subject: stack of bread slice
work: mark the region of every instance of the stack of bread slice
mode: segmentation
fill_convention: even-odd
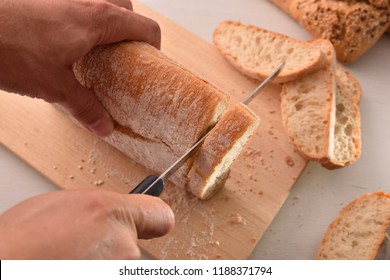
[[[288,136],[299,152],[308,159],[320,162],[324,167],[332,169],[346,166],[352,164],[360,157],[361,151],[360,122],[359,104],[361,96],[361,87],[355,78],[348,72],[337,65],[335,52],[333,46],[329,40],[321,39],[306,42],[293,39],[281,34],[255,26],[247,25],[228,20],[219,24],[213,33],[214,44],[231,64],[247,76],[261,78],[270,74],[273,65],[286,61],[286,65],[276,82],[282,83],[281,102],[281,112],[283,125]]]

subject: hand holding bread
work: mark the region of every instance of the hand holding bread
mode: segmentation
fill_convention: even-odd
[[[71,0],[45,1],[40,0],[36,1],[24,0],[17,1],[5,0],[0,7],[0,16],[1,20],[0,29],[0,87],[8,91],[43,99],[48,102],[61,104],[88,129],[100,136],[106,136],[112,132],[113,124],[109,115],[93,94],[76,80],[71,69],[71,65],[90,51],[94,46],[116,42],[128,39],[145,41],[159,48],[160,44],[160,29],[156,22],[133,12],[130,1]]]

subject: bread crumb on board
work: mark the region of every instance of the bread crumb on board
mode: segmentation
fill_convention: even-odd
[[[292,157],[290,156],[285,156],[284,160],[285,159],[286,166],[287,165],[291,167],[292,167],[296,164],[295,163]]]
[[[257,149],[254,149],[249,147],[243,151],[243,155],[247,157],[257,156],[261,156],[261,150]]]
[[[238,213],[234,213],[236,214],[231,214],[230,217],[230,223],[233,224],[239,224],[246,225],[247,223],[247,221]]]
[[[104,184],[104,181],[102,180],[95,180],[97,181],[93,181],[92,184],[94,184],[96,186],[100,186]]]

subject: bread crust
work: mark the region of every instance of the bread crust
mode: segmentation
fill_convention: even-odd
[[[168,167],[203,135],[211,125],[215,123],[228,105],[229,96],[179,65],[148,44],[139,42],[125,42],[117,44],[102,46],[95,48],[85,57],[76,63],[73,68],[76,78],[85,86],[95,93],[99,100],[112,116],[116,124],[112,135],[105,140],[139,163],[157,173],[161,173]],[[190,163],[187,163],[170,178],[177,185],[185,185]]]
[[[390,225],[390,194],[382,192],[375,192],[377,193],[366,194],[354,200],[340,211],[339,215],[329,226],[320,244],[316,257],[318,259],[375,259],[381,246],[385,239],[385,234],[387,229]],[[363,236],[363,232],[357,232],[358,229],[354,229],[352,225],[348,228],[340,228],[341,226],[348,225],[348,223],[357,223],[361,218],[352,215],[358,212],[359,207],[363,206],[366,201],[377,199],[379,201],[377,206],[378,210],[372,209],[366,209],[366,211],[372,210],[377,213],[377,216],[372,219],[374,223],[379,225],[375,232],[372,232],[370,237],[369,247],[362,248],[365,254],[356,254],[356,252],[359,248],[359,244],[349,242],[354,241],[349,237],[356,235],[360,238],[367,238]],[[343,240],[344,244],[339,245],[347,245],[346,250],[340,250],[338,253],[334,248],[335,244],[332,244],[332,237],[343,234]],[[370,227],[367,223],[366,225],[362,225],[363,229],[359,229],[362,231],[370,232]],[[377,220],[381,212],[388,213],[384,215],[381,220]],[[379,207],[381,205],[385,208],[380,212]],[[345,231],[349,231],[346,234]]]

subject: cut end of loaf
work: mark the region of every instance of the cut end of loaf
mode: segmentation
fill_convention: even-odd
[[[257,127],[259,123],[258,117],[243,104],[236,104],[226,112],[218,123],[213,129],[199,150],[193,161],[193,165],[188,175],[189,181],[187,187],[189,191],[201,199],[208,199],[214,195],[224,184],[229,174],[229,169]]]
[[[385,239],[385,233],[390,224],[390,195],[379,191],[378,193],[368,194],[362,196],[353,201],[341,211],[337,219],[332,222],[324,236],[317,254],[317,259],[330,259],[366,260],[375,259],[381,245]]]
[[[300,41],[275,32],[251,25],[244,25],[238,22],[228,20],[221,23],[217,27],[214,32],[213,39],[215,45],[229,62],[244,74],[255,79],[264,79],[269,76],[276,67],[285,61],[287,63],[281,72],[274,80],[275,83],[281,83],[294,80],[303,75],[321,67],[323,62],[320,51],[316,48],[305,42]]]

